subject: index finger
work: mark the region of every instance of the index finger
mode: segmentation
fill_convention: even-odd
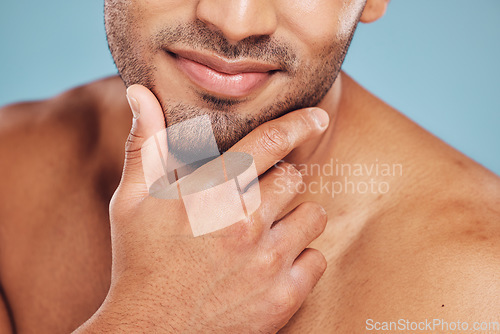
[[[326,111],[318,108],[308,108],[294,111],[274,120],[265,123],[256,128],[231,148],[227,152],[243,152],[251,155],[254,160],[258,175],[262,174],[287,155],[294,149],[309,139],[324,132],[329,123],[329,117]]]

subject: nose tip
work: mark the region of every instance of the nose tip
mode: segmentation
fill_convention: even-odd
[[[201,0],[198,5],[196,14],[198,19],[203,22],[212,29],[220,31],[230,43],[236,43],[249,37],[257,37],[271,35],[275,32],[277,25],[277,18],[272,1],[266,0]]]

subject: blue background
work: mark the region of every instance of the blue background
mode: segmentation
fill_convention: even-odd
[[[367,25],[360,25],[348,54],[344,69],[365,87],[450,144],[500,175],[500,83],[500,0],[392,0],[386,15],[381,21]],[[0,105],[20,101],[50,97],[74,86],[117,73],[106,43],[103,19],[103,0],[72,1],[64,0],[39,1],[31,0],[1,1],[0,11]]]

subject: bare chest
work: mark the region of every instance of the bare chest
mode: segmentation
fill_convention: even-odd
[[[12,228],[10,233],[13,237],[7,248],[11,254],[10,261],[5,262],[2,270],[3,284],[20,333],[66,333],[72,331],[91,316],[103,301],[109,288],[111,267],[111,250],[108,211],[108,200],[91,187],[81,187],[46,201],[58,204],[48,209],[42,203],[33,203],[31,207],[24,212],[19,212],[11,218],[17,222],[17,230]],[[327,333],[332,327],[342,294],[339,288],[337,261],[336,256],[329,256],[329,268],[307,300],[282,333]],[[328,236],[324,235],[324,240],[328,241]],[[329,243],[322,243],[324,248]]]

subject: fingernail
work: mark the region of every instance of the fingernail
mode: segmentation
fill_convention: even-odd
[[[138,119],[140,115],[140,106],[138,101],[134,98],[128,95],[127,94],[127,99],[131,109],[133,116],[134,119]]]
[[[317,108],[314,108],[311,110],[312,116],[317,125],[319,129],[323,129],[327,127],[329,124],[329,116],[325,110]]]

